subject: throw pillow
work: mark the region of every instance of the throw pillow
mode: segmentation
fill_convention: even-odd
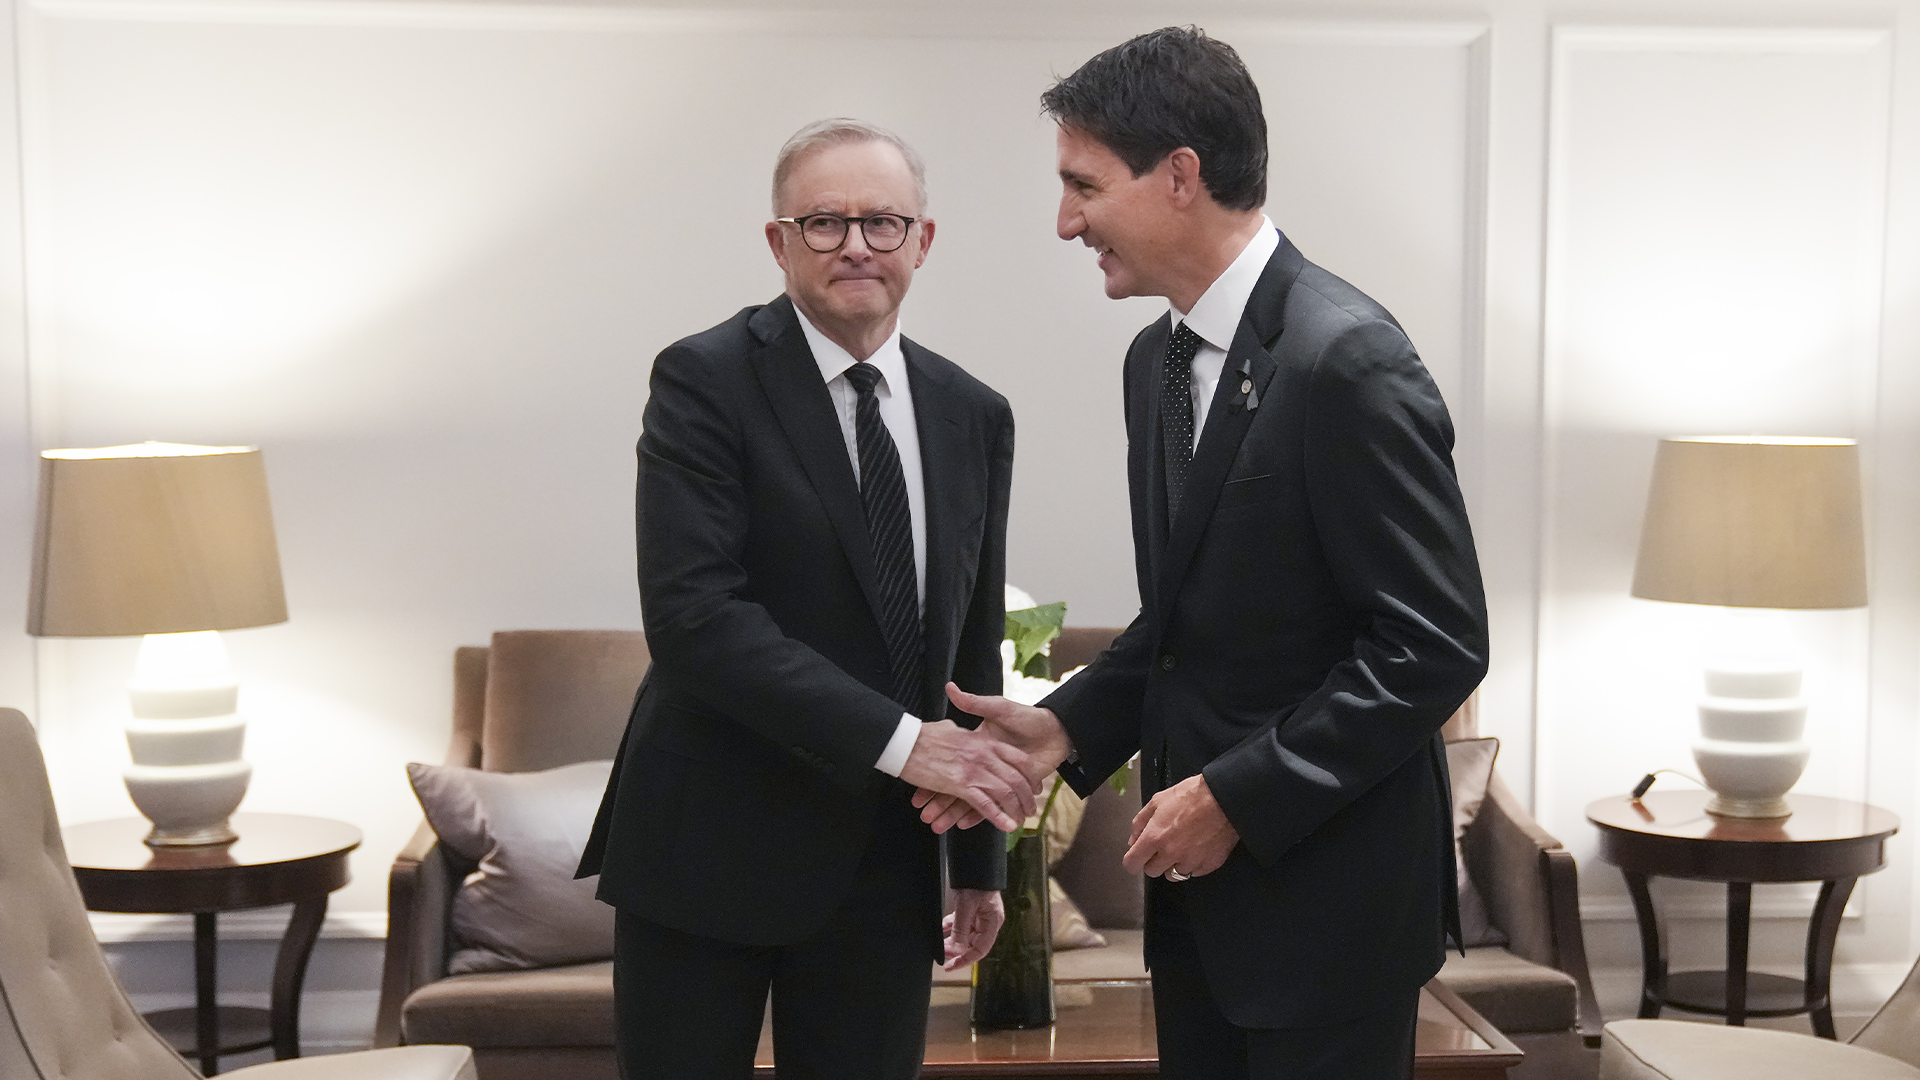
[[[1490,923],[1486,904],[1469,876],[1461,847],[1462,839],[1483,805],[1499,746],[1498,738],[1490,737],[1449,742],[1446,747],[1452,792],[1453,832],[1458,880],[1459,908],[1463,945],[1467,947],[1506,944],[1507,936]]]
[[[1052,946],[1055,951],[1107,946],[1107,939],[1091,928],[1085,916],[1057,881],[1049,879],[1050,930]],[[1044,830],[1049,870],[1057,865],[1072,846],[1085,812],[1085,800],[1063,784],[1048,814]]]
[[[1072,949],[1104,947],[1110,943],[1104,936],[1090,926],[1085,915],[1073,902],[1058,881],[1049,879],[1050,934],[1053,951],[1063,951]]]
[[[529,773],[495,773],[462,767],[408,764],[410,780],[427,818],[445,846],[479,865],[456,893],[451,926],[460,947],[449,962],[450,973],[521,969],[604,960],[612,957],[614,909],[594,898],[596,879],[573,879],[611,770],[611,761],[594,761]]]

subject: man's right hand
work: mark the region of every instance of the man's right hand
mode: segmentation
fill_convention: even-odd
[[[1027,772],[1031,767],[1024,752],[1007,742],[945,720],[923,724],[899,777],[917,788],[916,805],[920,805],[920,794],[951,799],[961,815],[972,814],[974,822],[985,819],[1004,831],[1013,831],[1036,810],[1036,789]]]
[[[977,732],[1019,750],[1024,774],[1035,794],[1043,789],[1046,778],[1072,753],[1071,741],[1053,711],[1019,703],[1003,697],[974,695],[949,682],[946,689],[951,702],[966,712],[983,718]],[[954,827],[967,828],[988,819],[1004,832],[1019,827],[1005,825],[961,799],[922,784],[913,801],[922,811],[921,817],[938,834]]]

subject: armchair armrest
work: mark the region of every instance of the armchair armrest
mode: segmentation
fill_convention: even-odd
[[[1591,980],[1580,921],[1576,864],[1573,856],[1529,814],[1496,772],[1491,778],[1483,807],[1462,841],[1469,874],[1486,901],[1491,921],[1509,936],[1509,951],[1525,959],[1558,969],[1575,979],[1577,991],[1577,1028],[1589,1045],[1597,1046],[1603,1022]]]
[[[401,1037],[401,1006],[414,989],[445,976],[450,949],[449,921],[453,896],[464,875],[456,873],[432,828],[423,821],[412,838],[397,856],[390,872],[388,927],[374,1045],[381,1048],[399,1045]]]

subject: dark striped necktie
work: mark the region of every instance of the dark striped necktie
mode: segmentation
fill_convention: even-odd
[[[874,554],[881,611],[881,628],[888,650],[892,676],[891,697],[910,713],[923,709],[924,651],[909,499],[898,450],[881,416],[874,388],[882,375],[875,366],[862,362],[844,372],[857,393],[856,436],[862,496]]]
[[[1177,516],[1191,460],[1194,435],[1194,417],[1192,397],[1192,365],[1202,339],[1183,321],[1172,334],[1163,364],[1160,400],[1160,416],[1168,519],[1170,524]]]

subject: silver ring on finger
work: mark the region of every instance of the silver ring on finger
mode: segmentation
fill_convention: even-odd
[[[1168,881],[1177,883],[1190,880],[1193,875],[1187,873],[1175,868],[1170,868],[1165,872],[1165,877]]]

